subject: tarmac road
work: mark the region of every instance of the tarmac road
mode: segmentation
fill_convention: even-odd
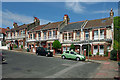
[[[53,57],[38,56],[20,52],[16,52],[3,50],[3,56],[4,54],[7,61],[7,64],[3,64],[2,67],[3,72],[2,73],[2,77],[5,78],[89,78],[94,75],[97,69],[100,65],[99,63],[88,62],[82,61],[69,60]]]

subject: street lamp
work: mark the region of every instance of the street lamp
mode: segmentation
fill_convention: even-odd
[[[89,60],[89,36],[88,38],[88,62]]]

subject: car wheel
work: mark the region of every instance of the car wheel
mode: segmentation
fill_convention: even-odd
[[[80,58],[78,57],[77,56],[76,61],[80,61]]]
[[[40,54],[36,53],[37,56]]]
[[[62,59],[65,59],[65,56],[63,54]]]

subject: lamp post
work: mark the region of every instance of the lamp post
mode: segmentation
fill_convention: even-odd
[[[88,38],[88,62],[89,60],[89,36]]]

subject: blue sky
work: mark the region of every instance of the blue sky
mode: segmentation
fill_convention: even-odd
[[[13,28],[12,27],[13,22],[17,22],[19,24],[17,25],[27,24],[33,22],[34,16],[38,17],[40,20],[40,24],[45,24],[49,22],[53,22],[62,21],[63,19],[64,14],[68,14],[69,18],[70,18],[70,22],[73,22],[85,20],[87,19],[88,20],[98,19],[102,18],[109,17],[109,13],[111,9],[112,8],[113,8],[114,14],[114,16],[118,16],[118,2],[2,2],[2,27],[6,28],[7,27]]]

